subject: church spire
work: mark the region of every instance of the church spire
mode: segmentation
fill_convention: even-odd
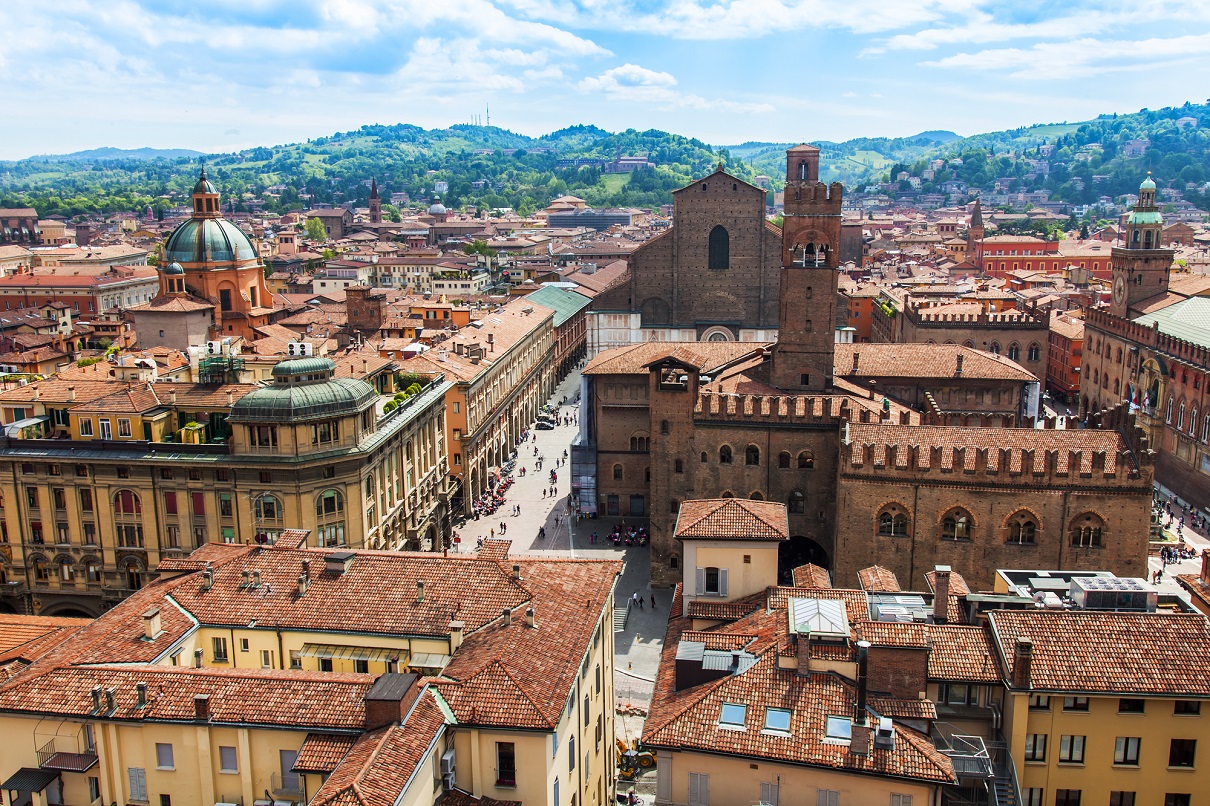
[[[382,222],[381,213],[381,205],[376,178],[372,178],[372,182],[369,200],[369,214],[371,224],[379,224]]]

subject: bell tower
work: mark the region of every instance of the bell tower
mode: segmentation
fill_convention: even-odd
[[[809,145],[801,145],[787,151],[787,168],[785,188],[778,341],[773,354],[772,382],[774,386],[789,391],[825,391],[832,383],[836,318],[837,277],[842,214],[842,183],[827,185],[819,181],[820,149]]]
[[[373,178],[369,199],[369,213],[370,223],[375,224],[381,224],[382,220],[381,215],[381,202],[376,182],[376,178]]]
[[[1128,319],[1130,308],[1142,301],[1166,293],[1168,289],[1170,271],[1175,251],[1160,247],[1163,218],[1156,201],[1156,185],[1149,174],[1140,186],[1138,203],[1127,216],[1122,234],[1123,244],[1112,248],[1111,257],[1113,280],[1110,313]]]

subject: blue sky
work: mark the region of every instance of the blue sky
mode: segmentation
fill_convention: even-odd
[[[0,10],[0,159],[107,146],[187,147],[211,152],[298,141],[373,123],[412,123],[431,128],[469,121],[490,103],[492,124],[534,136],[579,122],[611,130],[661,128],[719,144],[907,135],[926,129],[948,129],[964,134],[1205,100],[1210,93],[1210,8],[1209,0],[1072,0],[1068,2],[952,0],[523,0],[57,0],[48,4],[5,0]]]

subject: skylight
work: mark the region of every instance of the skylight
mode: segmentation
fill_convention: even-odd
[[[719,723],[721,727],[738,728],[744,728],[746,721],[747,704],[723,703],[721,711]]]
[[[769,730],[788,733],[790,731],[791,717],[791,711],[786,709],[772,708],[766,708],[765,730]]]
[[[851,719],[844,717],[828,716],[826,726],[826,738],[836,740],[846,741],[851,740]]]

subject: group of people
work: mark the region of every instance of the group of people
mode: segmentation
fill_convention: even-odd
[[[641,595],[638,590],[635,590],[630,599],[631,606],[640,609],[644,609],[645,598]],[[653,592],[650,596],[650,607],[654,610],[656,606],[656,602],[654,594]]]

